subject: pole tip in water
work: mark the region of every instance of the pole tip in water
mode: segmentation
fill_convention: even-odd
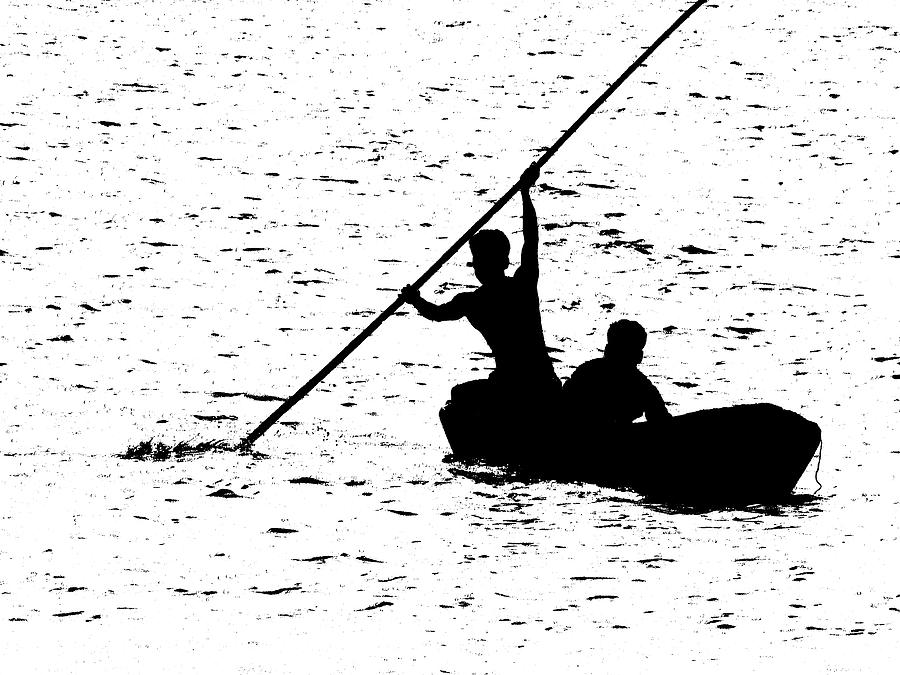
[[[255,458],[264,458],[262,454],[252,452],[249,445],[244,440],[236,446],[224,440],[201,441],[197,440],[185,441],[179,441],[174,444],[156,440],[151,438],[128,447],[126,451],[117,455],[121,459],[158,462],[174,460],[178,461],[218,452],[236,452],[240,454],[250,454]]]

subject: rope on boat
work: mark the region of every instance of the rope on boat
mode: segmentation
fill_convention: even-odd
[[[815,495],[819,493],[823,486],[819,480],[818,476],[820,467],[821,465],[823,449],[824,449],[824,441],[820,439],[820,443],[818,449],[818,459],[816,468],[814,478],[819,487],[815,490],[813,494]]]

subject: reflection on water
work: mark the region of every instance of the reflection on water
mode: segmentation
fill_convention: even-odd
[[[689,503],[668,501],[659,501],[630,492],[615,491],[609,488],[597,486],[595,490],[584,494],[592,494],[595,499],[598,493],[603,493],[603,500],[614,503],[638,505],[649,510],[663,514],[701,515],[726,513],[731,515],[735,521],[747,521],[757,516],[796,517],[800,518],[811,517],[821,514],[828,498],[809,494],[793,494],[779,501],[758,504],[693,501]],[[453,476],[479,484],[518,490],[543,483],[553,489],[554,484],[562,489],[570,489],[575,486],[584,486],[584,483],[563,482],[543,477],[536,472],[508,466],[499,466],[477,461],[462,462],[448,454],[443,461],[451,465],[446,470]],[[756,514],[748,519],[747,514]]]

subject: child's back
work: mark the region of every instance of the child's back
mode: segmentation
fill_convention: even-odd
[[[636,368],[643,357],[643,348],[646,343],[646,332],[637,322],[622,320],[611,324],[608,333],[608,340],[604,356],[587,362],[578,367],[563,387],[563,408],[567,416],[580,426],[603,427],[613,424],[628,424],[644,415],[649,422],[671,417],[657,388]]]

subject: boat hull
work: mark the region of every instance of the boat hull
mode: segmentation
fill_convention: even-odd
[[[561,428],[551,420],[560,416],[533,414],[506,418],[507,424],[497,424],[499,417],[494,410],[489,417],[463,412],[448,403],[439,414],[453,454],[448,459],[511,466],[539,477],[589,483],[632,490],[656,499],[689,503],[757,503],[783,500],[790,495],[822,441],[820,427],[798,414],[768,403],[743,405],[698,411],[655,423],[635,423],[613,430],[597,427]]]

